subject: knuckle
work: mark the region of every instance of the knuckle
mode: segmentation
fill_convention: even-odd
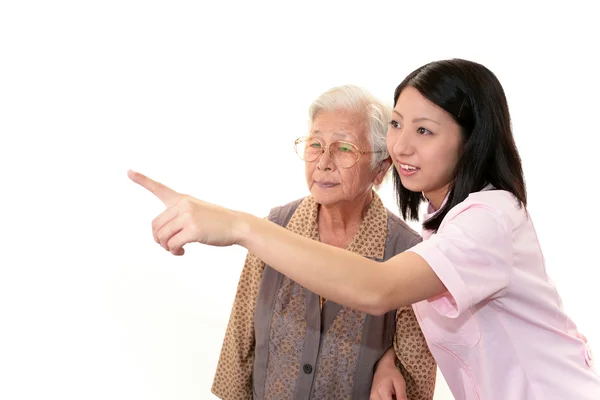
[[[174,252],[176,250],[176,246],[173,238],[170,238],[165,244],[169,251]]]
[[[184,229],[189,230],[194,230],[196,225],[194,220],[193,219],[190,214],[186,213],[186,214],[182,216],[182,224]]]
[[[195,232],[197,232],[199,228],[199,224],[197,222],[193,217],[194,216],[186,212],[184,219],[184,225],[186,229]]]
[[[183,207],[185,208],[183,209],[190,209],[193,203],[193,199],[191,196],[187,195],[182,195],[181,200],[180,198],[179,205]]]
[[[157,237],[159,241],[162,245],[167,244],[165,243],[166,237],[166,232],[163,230],[162,230],[157,233]]]

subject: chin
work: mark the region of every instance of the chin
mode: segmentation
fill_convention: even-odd
[[[332,193],[330,194],[320,192],[320,190],[316,189],[318,190],[311,190],[311,194],[312,196],[318,204],[322,205],[327,206],[337,203],[341,200],[340,197]]]
[[[400,179],[403,187],[413,192],[423,192],[425,188],[424,186],[413,180],[404,178],[405,177],[400,176]]]
[[[330,196],[317,196],[313,195],[313,197],[318,204],[325,206],[329,206],[337,203],[341,200],[332,197]]]

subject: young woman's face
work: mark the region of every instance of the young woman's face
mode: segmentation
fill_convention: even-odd
[[[387,147],[404,187],[415,192],[422,192],[429,200],[436,209],[440,207],[448,191],[448,187],[454,176],[455,169],[461,153],[462,145],[461,129],[450,114],[424,97],[418,90],[408,85],[401,93],[394,109],[387,136]]]

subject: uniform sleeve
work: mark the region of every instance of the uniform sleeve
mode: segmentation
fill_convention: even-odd
[[[408,400],[432,400],[435,388],[436,379],[437,365],[431,353],[418,323],[411,305],[398,310],[396,314],[396,330],[394,340],[394,351],[398,362],[398,366],[406,382],[406,392]]]
[[[222,400],[251,400],[253,396],[252,382],[253,366],[255,351],[254,320],[254,314],[259,287],[265,264],[252,253],[248,253],[241,275],[226,332],[212,387],[212,393]]]
[[[513,265],[513,249],[512,224],[508,215],[483,204],[473,204],[456,214],[449,220],[444,222],[443,228],[426,240],[408,250],[418,254],[426,261],[447,288],[447,293],[428,300],[434,309],[443,316],[450,318],[456,318],[464,311],[484,300],[503,294],[509,283]]]

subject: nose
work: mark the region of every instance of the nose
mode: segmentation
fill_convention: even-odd
[[[329,146],[324,146],[323,149],[322,153],[319,157],[317,167],[320,170],[331,170],[335,168],[335,164],[332,162],[331,155],[329,148]]]
[[[389,154],[394,158],[410,155],[414,152],[414,147],[410,135],[405,130],[395,129],[389,129],[387,136],[387,145]]]

